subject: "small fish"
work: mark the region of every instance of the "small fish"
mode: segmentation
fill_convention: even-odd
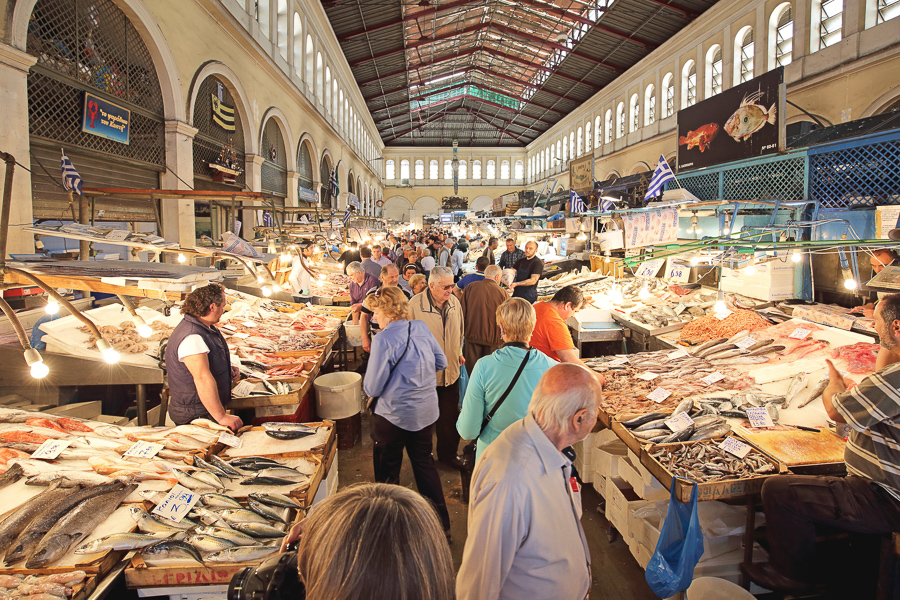
[[[725,422],[716,424],[701,428],[695,430],[690,438],[690,441],[721,438],[728,434],[731,430],[731,426]]]
[[[270,525],[266,524],[251,522],[239,522],[232,525],[233,529],[251,536],[258,538],[275,538],[284,537],[285,532]]]
[[[812,389],[808,397],[801,403],[796,407],[799,408],[804,407],[817,398],[821,396],[830,381],[828,377],[825,377],[815,384]]]
[[[170,532],[173,530],[186,530],[197,526],[197,523],[189,519],[183,518],[180,522],[176,522],[169,519],[162,519],[145,511],[141,508],[133,505],[129,510],[132,517],[138,525],[139,529],[143,532],[148,533],[159,533]]]
[[[73,551],[77,554],[91,554],[113,550],[132,550],[142,548],[168,538],[175,534],[174,530],[171,534],[167,533],[146,534],[132,533],[124,533],[112,534],[89,542]]]
[[[674,432],[664,438],[660,443],[672,443],[686,440],[690,438],[693,433],[695,429],[695,425],[690,425],[683,429]]]
[[[217,456],[215,455],[210,455],[209,460],[210,464],[220,469],[229,475],[236,477],[240,477],[241,475],[238,471]]]
[[[209,554],[205,560],[210,563],[239,563],[257,560],[277,552],[279,548],[272,546],[239,546],[230,548]]]
[[[270,506],[275,506],[285,508],[290,508],[301,509],[301,507],[296,501],[285,495],[272,492],[256,492],[249,494],[249,497],[257,501]]]
[[[294,480],[271,477],[266,477],[257,476],[240,481],[240,485],[249,485],[272,486],[296,485],[299,482]]]
[[[250,509],[269,521],[278,521],[284,523],[288,523],[277,510],[265,504],[260,502],[253,498],[248,498],[248,505]]]
[[[243,507],[238,501],[231,497],[223,494],[214,493],[200,495],[200,502],[210,508],[241,508]]]
[[[258,471],[264,469],[282,465],[276,461],[260,457],[242,457],[228,462],[228,464],[233,467],[243,470],[254,471]]]
[[[220,481],[218,486],[189,475],[179,469],[173,469],[178,482],[185,487],[192,490],[225,490],[224,486],[222,486]]]
[[[775,403],[767,403],[765,407],[769,415],[773,422],[777,422],[779,418],[780,413],[778,407]]]
[[[782,345],[769,345],[757,349],[750,352],[747,356],[760,356],[777,352],[783,351],[786,347]]]
[[[764,339],[756,342],[752,345],[745,349],[748,351],[753,351],[769,345],[774,343],[774,339]]]
[[[218,477],[210,471],[198,470],[193,473],[192,477],[197,480],[220,491],[224,491],[226,487]]]
[[[658,437],[667,435],[672,432],[667,429],[651,429],[653,430],[639,431],[641,432],[635,431],[633,433],[637,438],[650,440]]]
[[[764,356],[755,356],[745,355],[735,357],[717,360],[714,362],[718,366],[737,365],[754,364],[761,364],[769,361],[769,358]]]
[[[795,398],[796,399],[802,390],[806,389],[808,382],[808,373],[799,373],[794,376],[789,385],[787,393],[785,395],[785,401],[783,407],[788,408]]]
[[[219,467],[205,461],[200,457],[195,455],[193,458],[193,465],[213,474],[218,477],[230,478],[233,475],[231,475]]]
[[[183,541],[164,540],[156,543],[143,549],[141,553],[141,557],[145,563],[151,566],[182,566],[189,563],[194,563],[203,564],[203,560],[195,547]]]
[[[142,490],[138,492],[139,496],[155,505],[159,504],[160,502],[168,496],[168,492],[151,490]]]
[[[218,514],[230,524],[241,523],[251,523],[268,524],[268,519],[251,510],[243,509],[227,509],[218,511]]]
[[[743,351],[739,349],[732,349],[718,352],[704,357],[709,361],[713,361],[732,358],[741,356],[743,353]]]
[[[248,546],[256,545],[259,543],[258,539],[234,529],[229,529],[213,527],[198,527],[195,531],[199,534],[205,535],[225,540],[235,545]],[[279,532],[283,535],[284,532]]]
[[[761,105],[757,104],[764,94],[761,90],[744,97],[738,108],[729,118],[723,127],[726,133],[736,141],[745,141],[762,128],[766,123],[776,125],[776,110],[777,104],[775,103],[768,109]]]
[[[195,534],[188,537],[185,541],[193,546],[198,550],[202,552],[217,552],[237,545],[232,542],[221,538],[219,538],[209,535],[201,534]]]

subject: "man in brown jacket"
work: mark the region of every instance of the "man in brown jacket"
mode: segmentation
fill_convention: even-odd
[[[479,359],[492,353],[501,347],[502,343],[500,332],[496,319],[496,310],[509,296],[499,285],[502,271],[497,265],[488,265],[484,271],[484,280],[467,284],[462,295],[462,308],[465,319],[465,335],[464,356],[469,374]]]

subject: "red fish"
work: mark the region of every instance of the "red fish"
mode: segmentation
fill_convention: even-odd
[[[57,424],[69,432],[93,432],[92,428],[77,420],[66,417],[60,417],[55,420],[56,424]]]
[[[13,430],[0,432],[0,443],[27,443],[40,444],[51,438],[46,437],[46,436],[30,432],[18,431]]]
[[[42,427],[52,429],[62,433],[70,433],[58,425],[53,421],[49,419],[45,418],[31,418],[26,420],[26,424],[31,425],[37,427]]]
[[[702,153],[707,149],[719,131],[719,126],[715,123],[709,123],[698,128],[697,130],[689,131],[687,135],[679,137],[678,145],[687,145],[688,150],[698,146]]]

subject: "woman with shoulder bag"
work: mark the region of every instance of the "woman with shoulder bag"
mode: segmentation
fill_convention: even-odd
[[[406,296],[399,288],[391,286],[382,288],[366,298],[365,303],[382,327],[382,331],[373,338],[364,383],[365,393],[373,398],[369,408],[373,413],[372,437],[374,442],[373,457],[376,482],[398,484],[405,449],[410,461],[419,492],[434,505],[449,541],[450,522],[440,480],[432,458],[433,429],[439,413],[435,374],[447,367],[447,359],[425,322],[409,319],[409,305]]]

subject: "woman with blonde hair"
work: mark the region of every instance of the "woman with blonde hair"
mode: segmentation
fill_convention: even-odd
[[[522,298],[509,298],[496,309],[496,317],[504,344],[500,349],[477,362],[470,377],[456,428],[464,440],[476,439],[476,460],[488,445],[507,427],[514,422],[525,417],[532,393],[544,372],[557,363],[539,351],[528,346],[536,321],[534,307]],[[502,399],[502,403],[488,421],[488,416]]]
[[[373,457],[375,480],[381,483],[398,483],[405,447],[419,492],[434,505],[449,541],[450,522],[440,480],[432,456],[432,434],[439,413],[435,374],[447,367],[447,358],[426,324],[417,320],[409,320],[409,303],[404,293],[397,287],[387,286],[365,298],[366,307],[373,311],[382,331],[373,338],[363,389],[373,400]]]
[[[427,287],[427,279],[425,275],[420,273],[417,273],[410,278],[408,282],[414,296],[424,291]]]
[[[298,550],[298,571],[306,590],[306,600],[367,600],[373,598],[384,600],[451,600],[455,599],[453,565],[450,551],[441,533],[441,527],[431,507],[421,496],[402,486],[379,484],[359,484],[347,488],[317,504],[302,526],[303,534]]]

